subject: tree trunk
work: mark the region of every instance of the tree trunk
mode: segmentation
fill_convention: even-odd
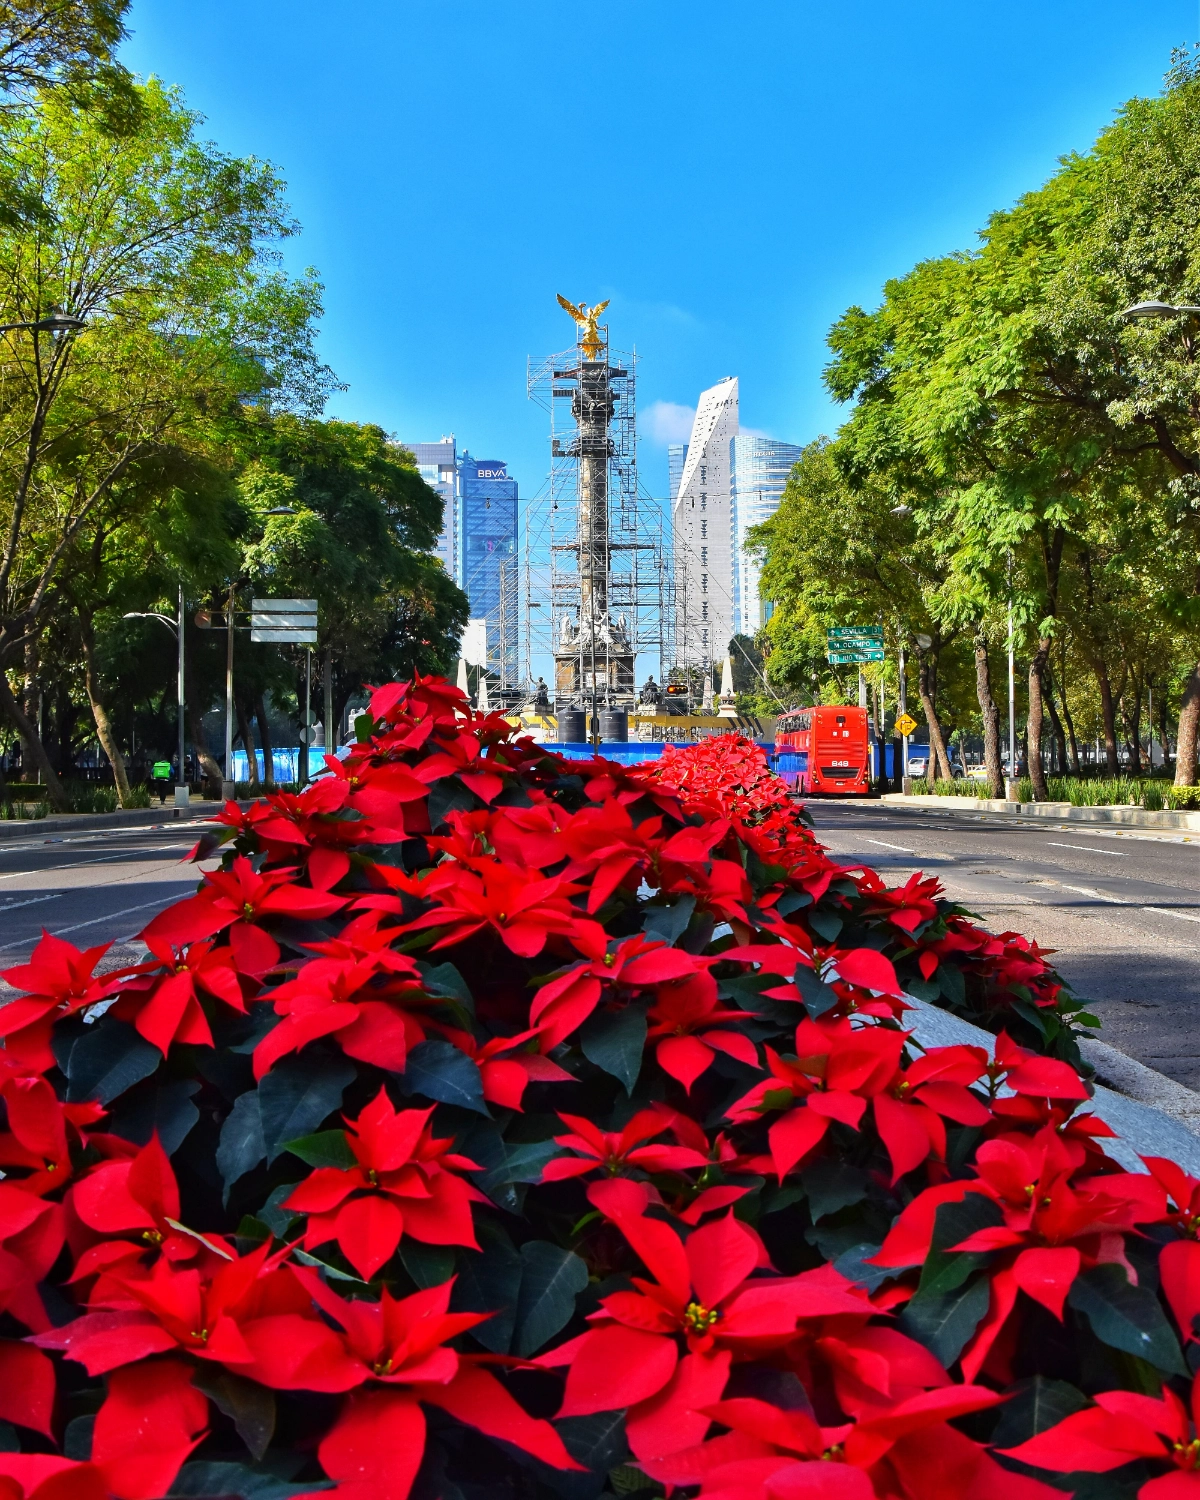
[[[35,726],[28,719],[22,707],[11,690],[6,673],[0,668],[0,708],[20,737],[23,747],[27,748],[34,762],[30,768],[38,771],[46,784],[48,800],[54,811],[64,813],[70,810],[63,786],[51,763]],[[27,774],[23,763],[22,776]]]
[[[1069,737],[1070,767],[1072,774],[1078,777],[1081,771],[1079,749],[1073,717],[1070,711],[1066,688],[1066,645],[1064,640],[1061,644],[1061,665],[1058,676],[1059,695],[1061,699],[1063,717],[1065,721]]]
[[[1178,786],[1192,786],[1197,784],[1197,743],[1200,730],[1200,662],[1196,662],[1190,674],[1184,688],[1178,725],[1176,752],[1176,769],[1174,784]]]
[[[22,705],[24,714],[43,747],[43,754],[48,755],[40,738],[42,728],[39,636],[32,636],[24,643],[23,662]],[[27,781],[32,779],[30,773],[40,761],[33,744],[22,733],[22,776]]]
[[[1094,663],[1094,669],[1100,694],[1107,769],[1110,776],[1116,776],[1119,772],[1119,765],[1114,704],[1111,681],[1104,662]]]
[[[1026,731],[1029,773],[1032,783],[1035,802],[1047,801],[1049,796],[1042,759],[1042,738],[1045,670],[1049,655],[1051,640],[1047,637],[1040,637],[1037,650],[1031,660],[1029,669],[1028,710]]]
[[[1169,770],[1169,751],[1167,698],[1165,692],[1160,692],[1158,713],[1160,733],[1160,743],[1162,752],[1164,774]]]
[[[249,717],[244,701],[235,694],[235,711],[239,732],[247,758],[247,780],[251,796],[259,795],[261,790],[255,743],[250,726]]]
[[[264,695],[260,693],[255,700],[255,715],[259,740],[263,751],[264,769],[264,787],[267,792],[273,792],[276,788],[273,760],[273,748],[265,706]]]
[[[91,620],[81,618],[81,640],[84,659],[84,684],[98,737],[102,747],[110,762],[119,804],[123,809],[131,805],[130,787],[124,760],[119,748],[107,710],[101,698],[95,659],[95,646]]]
[[[930,665],[923,652],[919,658],[918,690],[929,731],[930,750],[934,760],[932,779],[953,779],[940,723],[937,716],[932,690]]]
[[[1055,744],[1055,771],[1062,775],[1067,770],[1067,752],[1066,737],[1063,724],[1057,710],[1052,681],[1048,672],[1046,679],[1046,707],[1050,718]]]
[[[975,640],[976,677],[977,695],[983,721],[985,757],[990,794],[995,799],[1004,798],[1004,782],[1001,768],[999,714],[992,692],[989,660],[986,637],[980,631]]]
[[[1129,742],[1131,775],[1140,775],[1143,769],[1140,739],[1141,701],[1142,697],[1140,684],[1133,684],[1132,705],[1129,717],[1130,723]]]

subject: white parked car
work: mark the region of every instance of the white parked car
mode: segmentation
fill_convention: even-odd
[[[910,751],[908,759],[908,776],[915,778],[921,778],[927,775],[929,767],[928,753],[914,753]]]

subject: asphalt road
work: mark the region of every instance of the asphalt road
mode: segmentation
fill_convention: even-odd
[[[200,877],[196,866],[184,862],[199,836],[201,824],[190,820],[171,821],[169,813],[161,824],[148,827],[113,827],[95,831],[56,831],[41,838],[26,830],[7,835],[0,822],[0,971],[26,960],[44,928],[85,948],[112,942],[105,967],[136,960],[141,951],[129,948],[134,937],[158,910],[194,890]],[[9,991],[0,981],[0,1000]]]
[[[869,863],[891,884],[901,883],[915,869],[938,875],[949,896],[970,908],[993,931],[1018,931],[1057,951],[1053,961],[1077,995],[1086,998],[1104,1023],[1102,1039],[1193,1089],[1200,1090],[1200,836],[1053,823],[981,815],[900,810],[869,802],[810,801],[807,805],[820,839],[841,863]]]

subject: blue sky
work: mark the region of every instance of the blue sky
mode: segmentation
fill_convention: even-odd
[[[222,148],[275,162],[305,232],[286,251],[293,266],[316,265],[327,287],[321,351],[349,387],[329,409],[416,441],[451,432],[477,456],[507,459],[526,496],[537,490],[548,466],[545,418],[525,397],[525,360],[572,343],[572,326],[554,299],[612,300],[607,316],[614,345],[639,350],[643,483],[657,496],[666,492],[666,445],[705,385],[738,374],[743,426],[801,443],[838,424],[820,381],[827,327],[850,304],[876,305],[884,280],[926,257],[969,246],[987,215],[1046,179],[1061,154],[1086,147],[1126,97],[1156,92],[1172,46],[1198,39],[1197,0],[1011,0],[990,7],[957,1],[613,0],[582,6],[563,0],[237,0],[135,0],[127,64],[180,85]]]

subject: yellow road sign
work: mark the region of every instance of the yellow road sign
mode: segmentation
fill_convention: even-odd
[[[896,719],[895,724],[895,730],[902,736],[910,736],[918,726],[917,722],[911,715],[905,712]]]

